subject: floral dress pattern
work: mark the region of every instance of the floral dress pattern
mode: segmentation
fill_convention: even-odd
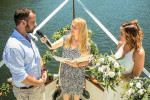
[[[60,79],[61,87],[64,93],[64,94],[71,95],[78,95],[82,94],[83,90],[83,85],[85,78],[85,67],[73,67],[68,65],[68,64],[63,63],[61,64]],[[80,52],[78,51],[78,47],[75,49],[73,51],[71,47],[67,48],[63,47],[62,57],[66,58],[70,58],[72,59],[77,58],[81,56]],[[90,45],[88,43],[88,49],[87,51],[91,50],[90,49]],[[65,36],[64,40],[64,42],[66,38]]]

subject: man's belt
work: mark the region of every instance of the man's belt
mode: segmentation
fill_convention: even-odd
[[[16,88],[23,89],[29,89],[35,86],[31,86],[29,87],[18,87]]]

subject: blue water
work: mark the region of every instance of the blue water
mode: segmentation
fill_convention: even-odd
[[[127,21],[131,21],[135,19],[139,20],[139,24],[143,30],[144,33],[143,46],[145,49],[146,54],[145,61],[145,67],[150,73],[150,44],[149,46],[150,41],[149,37],[150,37],[150,4],[150,0],[81,0],[86,7],[91,11],[112,34],[119,40],[118,33],[119,35],[120,30],[120,26],[123,22]],[[28,7],[35,10],[37,16],[36,18],[37,24],[39,24],[55,9],[64,1],[62,0],[10,0],[0,0],[0,62],[2,59],[2,53],[8,38],[9,38],[15,26],[13,19],[13,16],[16,9],[22,7]],[[75,9],[76,17],[79,17],[84,18],[87,22],[88,28],[92,29],[94,33],[93,37],[92,35],[92,40],[97,43],[100,53],[104,54],[105,53],[110,53],[111,49],[114,53],[116,49],[116,45],[103,31],[91,18],[83,9],[76,0],[75,1]],[[69,24],[71,24],[72,20],[72,0],[71,0],[45,25],[44,26],[41,30],[44,34],[48,36],[48,37],[53,43],[52,36],[55,31],[56,31]],[[0,87],[3,82],[7,82],[6,81],[7,78],[11,77],[11,75],[7,67],[5,66],[4,66],[0,68]],[[57,73],[58,71],[59,63],[54,60],[46,64],[47,69],[52,73]],[[48,48],[43,44],[39,41],[38,40],[37,45],[41,54],[42,56]],[[9,96],[3,98],[3,100],[15,100],[15,99],[12,94],[7,95]],[[145,76],[144,72],[141,76]]]

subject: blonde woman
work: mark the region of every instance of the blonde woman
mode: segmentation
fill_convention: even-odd
[[[133,78],[137,76],[140,76],[144,66],[145,58],[145,52],[143,47],[142,46],[143,32],[139,25],[138,27],[138,22],[137,20],[133,20],[135,21],[127,22],[123,23],[120,28],[120,35],[119,33],[120,40],[117,47],[117,51],[115,55],[116,58],[120,58],[123,57],[123,58],[120,62],[126,69],[123,73],[125,76],[126,77],[121,79],[124,81],[126,81],[127,78]],[[117,92],[110,90],[108,94],[105,90],[104,96],[105,100],[127,100],[122,98],[121,97],[122,90],[121,86],[122,87],[124,83],[120,83],[120,85],[116,88]]]
[[[89,55],[90,53],[90,46],[88,43],[88,34],[87,25],[85,20],[80,18],[77,18],[72,21],[71,32],[71,34],[64,36],[59,40],[52,44],[52,47],[49,47],[49,49],[56,49],[62,46],[63,46],[62,57],[66,58],[70,58],[72,59],[80,57],[82,55]],[[89,61],[87,61],[79,63],[75,62],[74,63],[68,62],[62,63],[60,73],[60,77],[61,87],[63,91],[64,95],[63,96],[64,100],[69,100],[70,96],[70,95],[74,95],[74,100],[79,100],[81,95],[83,91],[83,85],[85,77],[85,66],[88,65]],[[42,42],[46,42],[46,36],[42,38],[41,39]]]

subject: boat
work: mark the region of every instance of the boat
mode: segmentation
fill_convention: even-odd
[[[102,99],[104,91],[105,88],[100,84],[95,81],[95,79],[91,79],[91,77],[90,76],[86,76],[85,85],[85,90],[88,91],[89,95],[89,98],[87,99],[85,96],[81,95],[81,100],[103,100]],[[63,100],[63,94],[64,93],[60,92],[60,95],[55,99],[54,98],[53,96],[56,90],[61,90],[61,88],[58,88],[58,82],[59,78],[53,78],[55,77],[51,78],[45,83],[46,89],[45,87],[46,91],[45,89],[46,92],[45,97],[46,95],[46,100],[59,100]],[[116,39],[104,26],[88,9],[80,0],[77,0],[79,3],[83,8],[89,15],[98,25],[101,29],[102,28],[105,33],[117,44],[118,42]],[[38,27],[34,30],[33,34],[35,34],[37,30],[41,29],[58,11],[70,0],[64,0],[64,2],[53,11],[39,26],[36,26]],[[143,71],[147,76],[148,77],[150,78],[150,74],[144,67]],[[0,63],[0,68],[5,63],[3,59]],[[33,35],[33,37],[35,40],[36,41],[38,40],[36,36]],[[73,100],[73,97],[70,98]]]
[[[85,84],[86,82],[85,88],[87,92],[88,90],[89,95],[89,99],[86,98],[82,95],[81,94],[80,100],[102,100],[102,98],[104,91],[104,87],[102,85],[94,83],[91,79],[90,81],[90,79],[87,75],[86,78]],[[47,100],[54,100],[53,96],[55,91],[58,89],[57,86],[58,79],[54,79],[54,80],[47,81],[46,85],[45,83],[46,89],[45,87],[46,91],[45,89],[46,93],[46,96]],[[61,94],[55,99],[58,100],[63,100],[63,94],[61,91]],[[73,97],[71,97],[71,100],[73,100]]]

